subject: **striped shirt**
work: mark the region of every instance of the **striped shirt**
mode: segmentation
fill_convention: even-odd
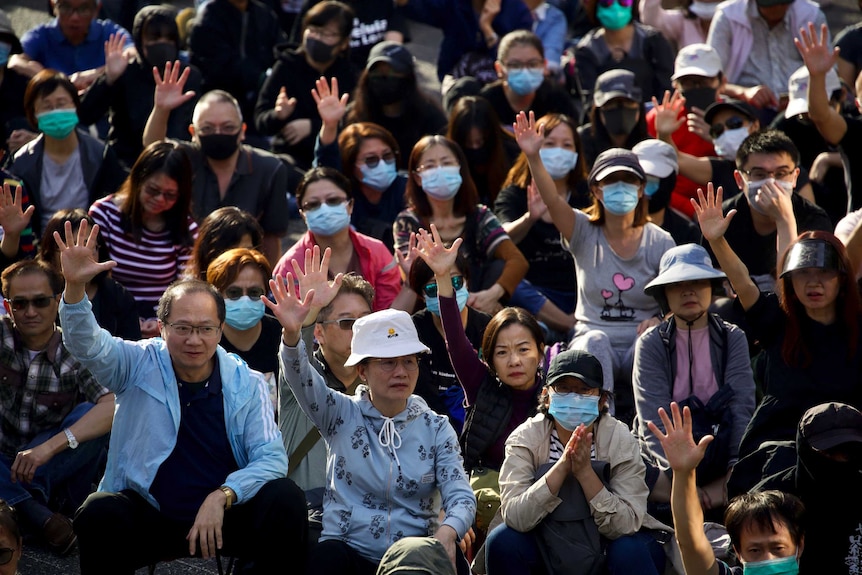
[[[121,208],[114,203],[112,194],[95,202],[90,209],[89,214],[100,227],[102,240],[108,249],[110,259],[118,263],[112,271],[112,277],[124,286],[135,298],[139,305],[139,309],[152,303],[153,313],[144,317],[155,317],[155,308],[159,299],[168,286],[180,276],[190,256],[191,246],[176,245],[172,242],[170,231],[153,232],[146,229],[142,230],[140,242],[136,241],[133,234],[121,228]],[[197,234],[197,225],[189,215],[188,222],[189,230],[193,239]]]

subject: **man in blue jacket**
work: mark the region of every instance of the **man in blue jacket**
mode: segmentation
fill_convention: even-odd
[[[208,558],[221,553],[238,556],[253,563],[249,573],[273,573],[283,567],[286,556],[301,573],[306,551],[306,513],[303,493],[287,476],[287,458],[262,376],[218,346],[225,315],[224,301],[213,287],[199,280],[182,280],[170,286],[160,300],[158,314],[161,337],[132,343],[113,337],[97,325],[84,290],[88,280],[100,272],[115,266],[114,262],[98,263],[94,258],[97,226],[91,231],[83,224],[76,239],[67,221],[64,243],[56,234],[66,283],[60,312],[65,344],[71,353],[118,397],[106,471],[97,493],[91,495],[75,515],[75,529],[79,538],[81,574],[133,574],[136,568],[162,560],[193,554]]]

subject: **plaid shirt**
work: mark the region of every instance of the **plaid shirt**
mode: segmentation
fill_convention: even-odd
[[[95,402],[109,391],[98,383],[93,375],[78,362],[67,350],[61,340],[61,333],[59,327],[45,349],[38,352],[32,360],[8,315],[0,318],[0,453],[12,458],[37,435],[46,430],[57,429],[75,406],[84,401]]]

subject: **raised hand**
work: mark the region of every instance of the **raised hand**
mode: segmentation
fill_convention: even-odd
[[[190,73],[190,67],[186,67],[180,74],[181,64],[178,60],[172,64],[170,61],[165,64],[164,77],[159,73],[158,67],[153,67],[153,75],[156,86],[154,97],[154,107],[165,110],[172,110],[177,108],[195,96],[195,91],[183,92],[185,85]]]
[[[519,146],[526,156],[538,156],[540,150],[544,142],[545,137],[543,124],[537,125],[536,124],[534,111],[530,111],[528,116],[523,110],[516,115],[516,120],[513,124],[513,129],[516,140]]]
[[[301,298],[305,298],[310,291],[314,294],[311,303],[312,308],[319,310],[328,305],[334,300],[341,286],[343,274],[339,273],[331,282],[328,276],[329,261],[331,257],[331,248],[326,248],[321,259],[320,248],[317,244],[311,249],[306,249],[304,267],[300,267],[295,259],[291,261],[296,280],[299,284],[299,293]]]
[[[19,186],[15,186],[14,196],[9,183],[4,183],[0,197],[0,223],[5,233],[12,235],[20,235],[27,227],[36,208],[32,205],[22,212],[22,188]]]
[[[824,75],[835,66],[838,60],[840,51],[838,47],[832,48],[829,42],[827,24],[822,25],[819,40],[813,22],[808,22],[808,28],[800,28],[800,38],[794,38],[794,42],[801,55],[810,75]]]
[[[436,276],[448,276],[449,272],[455,264],[458,254],[458,249],[463,241],[460,237],[455,240],[450,248],[446,248],[434,223],[430,225],[431,233],[421,228],[417,235],[417,245],[413,250],[414,255],[424,260]]]
[[[687,121],[685,115],[680,113],[684,110],[685,105],[685,101],[680,92],[675,90],[671,95],[671,91],[665,91],[661,103],[653,96],[652,100],[656,114],[655,119],[655,125],[656,133],[659,139],[664,139],[670,136]]]
[[[294,286],[294,277],[289,271],[286,277],[279,275],[269,281],[269,286],[275,300],[275,304],[263,295],[261,299],[280,323],[283,329],[282,339],[286,345],[296,346],[300,338],[301,329],[306,317],[311,309],[311,303],[314,297],[314,290],[309,290],[303,299],[299,299]]]
[[[713,193],[713,185],[710,181],[707,186],[707,192],[705,197],[702,189],[697,189],[698,200],[691,199],[703,237],[709,241],[721,238],[725,233],[733,217],[736,213],[735,209],[730,210],[725,217],[722,210],[723,188],[719,187],[717,191]]]
[[[128,57],[124,53],[125,34],[121,33],[110,34],[108,41],[104,42],[105,64],[105,73],[108,84],[111,85],[126,71],[128,64]]]
[[[483,4],[479,19],[480,21],[480,25],[490,26],[494,19],[501,11],[501,0],[485,0]]]
[[[402,253],[400,249],[395,249],[395,257],[403,273],[404,277],[409,277],[410,271],[413,263],[416,257],[414,253],[417,242],[417,236],[415,232],[409,232],[408,243],[406,253]]]
[[[547,206],[542,199],[535,181],[531,181],[527,188],[528,210],[530,221],[535,222],[541,219],[542,220],[548,222],[550,219]]]
[[[331,80],[331,88],[325,77],[321,77],[315,82],[315,87],[311,91],[312,96],[317,106],[318,112],[324,125],[337,125],[345,115],[349,98],[349,94],[345,93],[339,99],[338,80],[334,76]]]
[[[111,269],[117,265],[115,261],[98,262],[97,253],[98,225],[94,225],[90,231],[88,221],[84,220],[79,225],[77,237],[73,234],[71,221],[66,221],[64,225],[65,242],[58,231],[54,231],[54,239],[59,248],[62,272],[66,281],[68,293],[71,285],[78,287],[85,286],[87,282],[100,273]],[[77,299],[73,298],[67,303],[77,303]]]
[[[705,436],[696,444],[694,440],[692,430],[692,419],[690,409],[686,406],[681,413],[677,402],[672,402],[670,406],[671,410],[671,417],[668,416],[664,408],[659,408],[658,413],[667,432],[663,432],[651,420],[647,425],[651,432],[659,439],[669,464],[675,473],[694,471],[704,457],[707,446],[713,439],[712,435]]]
[[[282,86],[279,91],[276,101],[274,111],[277,118],[282,121],[287,119],[294,111],[297,104],[296,98],[288,97],[285,86]]]

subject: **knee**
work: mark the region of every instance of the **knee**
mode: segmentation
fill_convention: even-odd
[[[594,355],[600,354],[604,355],[612,352],[612,346],[609,336],[603,331],[597,329],[593,329],[579,335],[574,338],[570,347],[573,349],[577,349],[588,352]]]
[[[485,544],[486,550],[486,560],[489,565],[513,565],[520,562],[524,559],[532,556],[531,550],[535,547],[534,536],[530,533],[519,532],[504,524],[494,529],[488,536]]]
[[[291,516],[297,514],[306,516],[306,502],[304,493],[290,478],[280,478],[268,482],[259,490],[254,500],[272,512],[284,517],[286,515]]]
[[[620,537],[610,542],[606,551],[609,567],[635,565],[644,565],[644,560],[650,560],[651,554],[651,550],[649,547],[648,538],[636,533]]]
[[[90,495],[76,512],[73,523],[75,532],[81,537],[85,537],[91,533],[97,531],[103,536],[114,530],[118,526],[124,523],[126,516],[122,511],[123,506],[117,495],[113,493],[101,493],[97,492]],[[111,525],[111,529],[105,530],[105,525]]]

